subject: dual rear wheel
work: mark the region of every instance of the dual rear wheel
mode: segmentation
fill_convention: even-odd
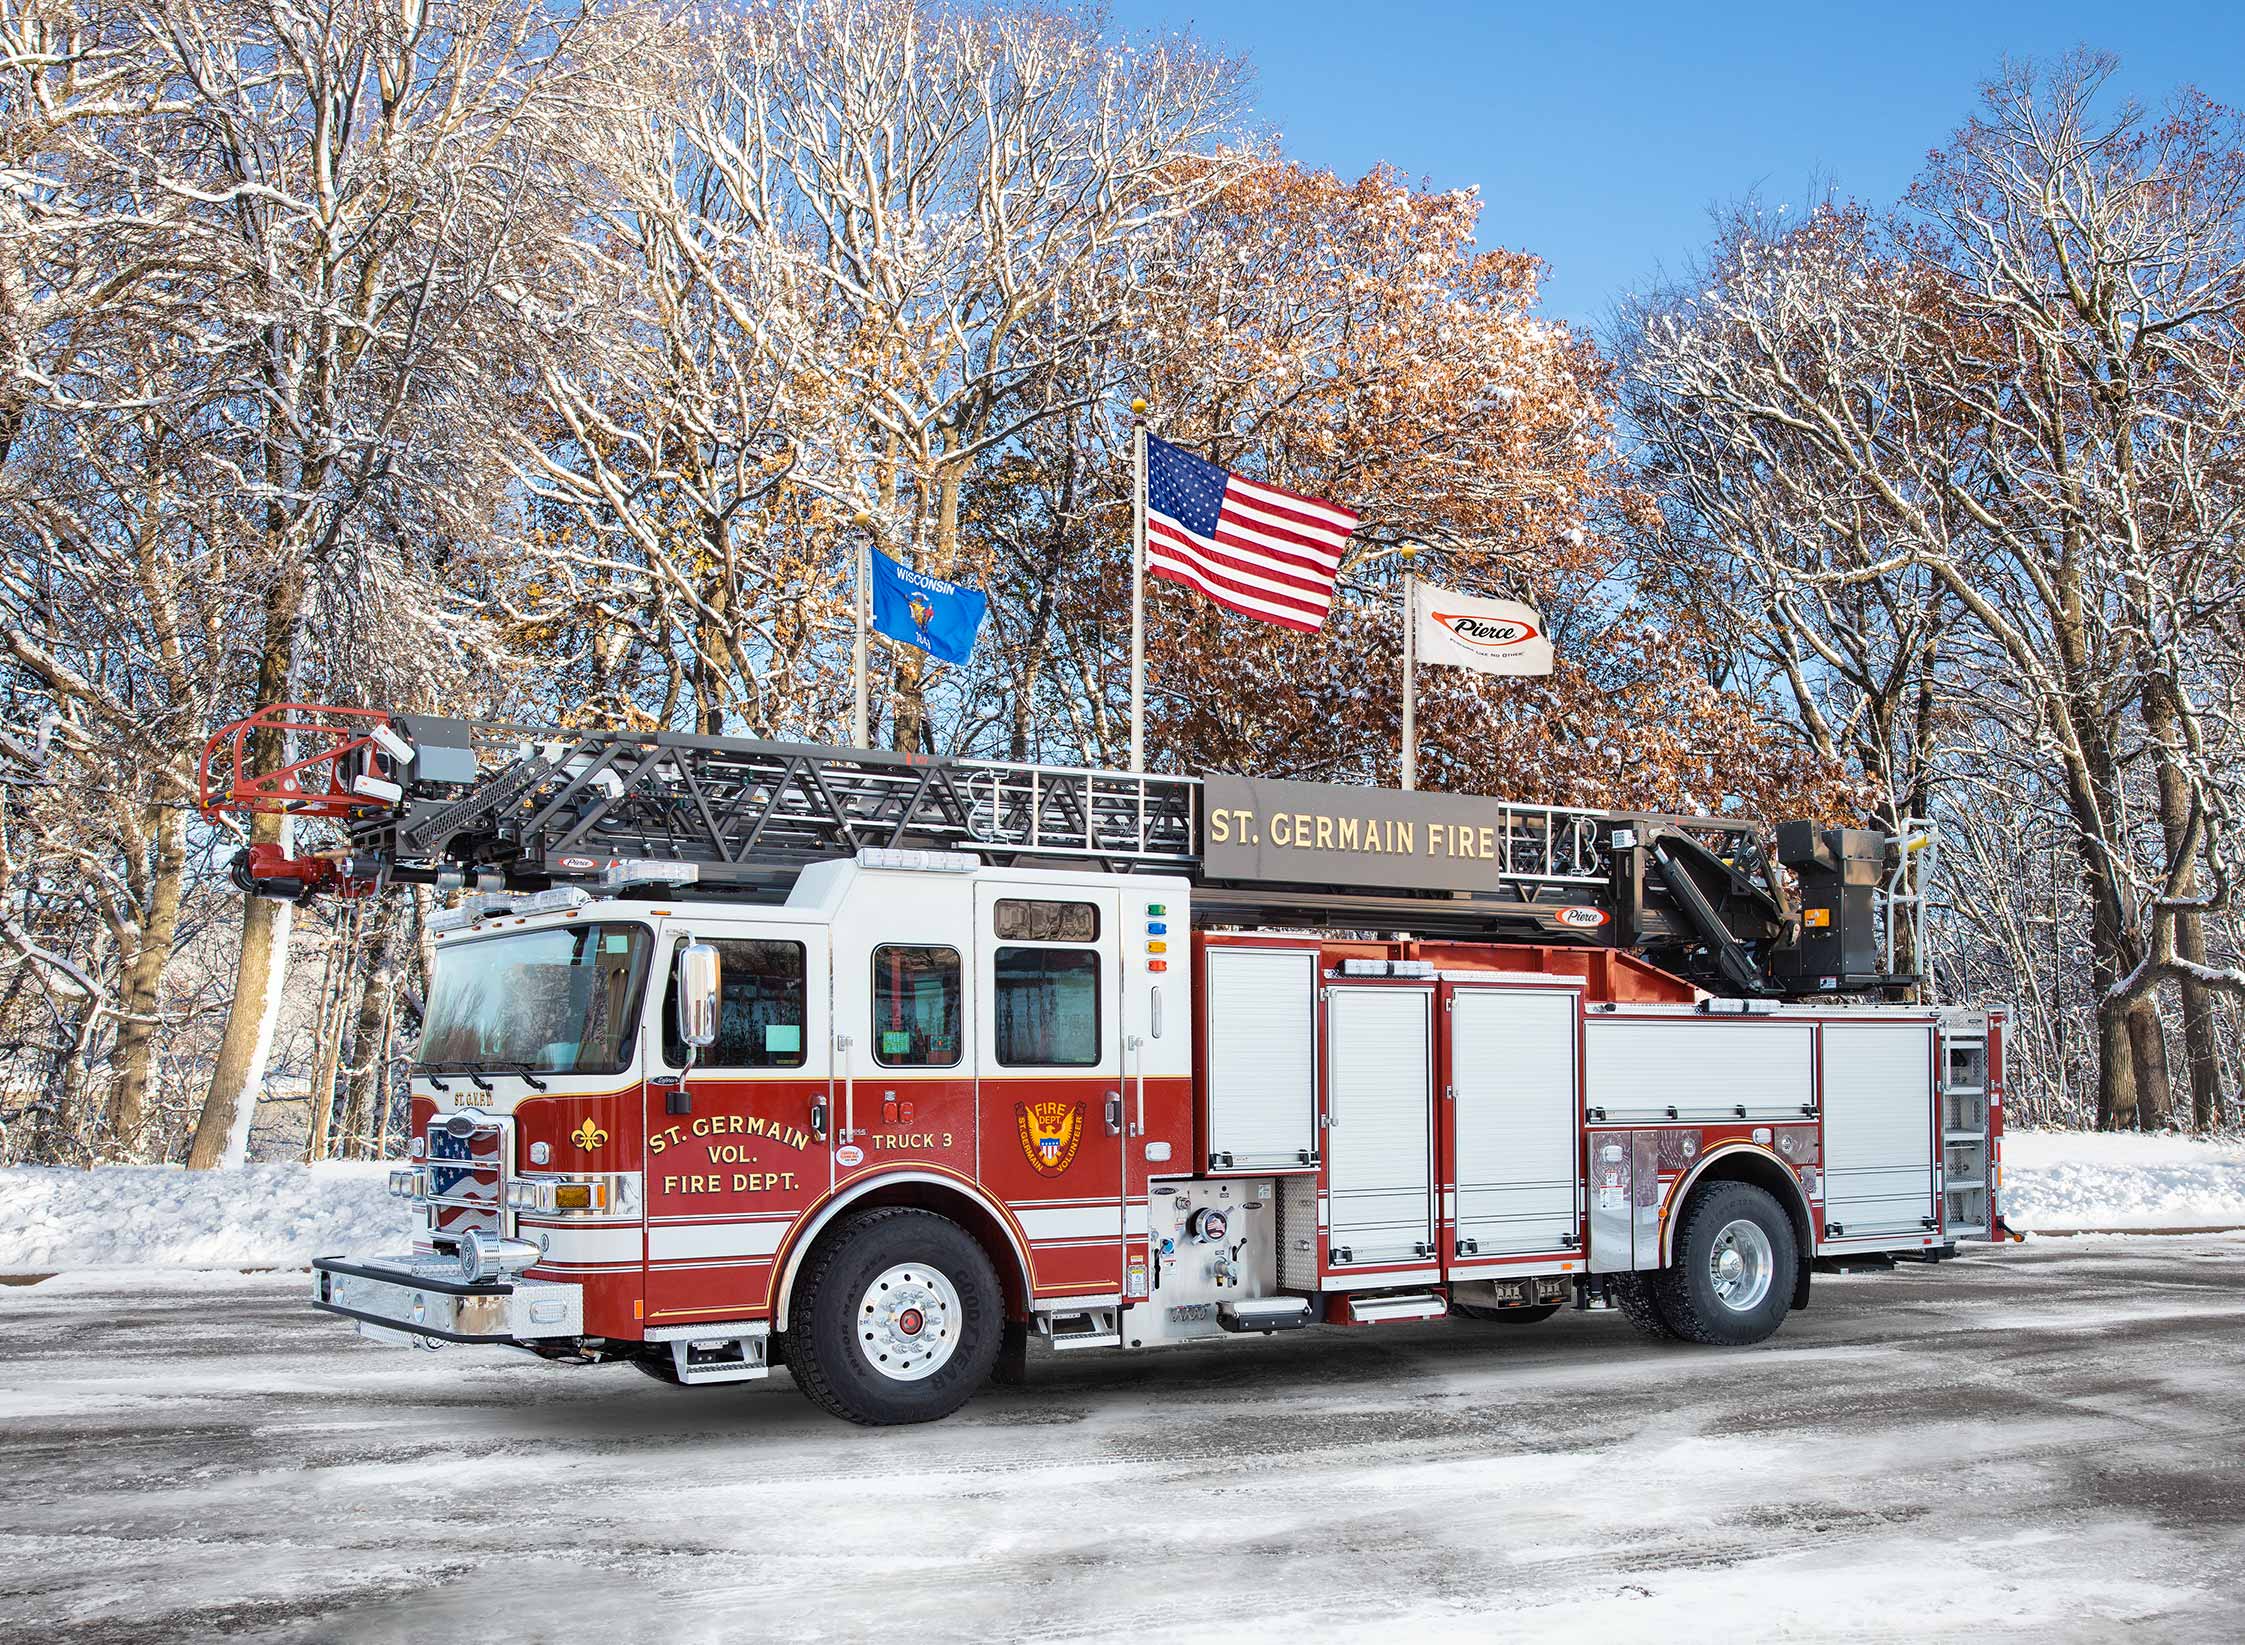
[[[1633,1325],[1650,1336],[1714,1345],[1740,1346],[1763,1341],[1777,1330],[1790,1310],[1799,1257],[1798,1243],[1790,1218],[1771,1194],[1746,1182],[1717,1182],[1698,1191],[1688,1204],[1676,1234],[1671,1265],[1663,1270],[1614,1275],[1610,1284],[1616,1304]]]

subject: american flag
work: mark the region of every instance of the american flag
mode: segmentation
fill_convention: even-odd
[[[1241,478],[1185,450],[1147,436],[1147,570],[1188,585],[1229,610],[1308,632],[1319,631],[1329,611],[1341,557],[1358,517],[1349,509]]]

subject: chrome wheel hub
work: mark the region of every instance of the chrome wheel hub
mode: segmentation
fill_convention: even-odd
[[[1718,1231],[1710,1251],[1709,1270],[1716,1301],[1732,1312],[1751,1312],[1768,1297],[1775,1275],[1774,1251],[1766,1233],[1757,1223],[1744,1218],[1731,1221]]]
[[[873,1369],[885,1378],[907,1382],[925,1379],[946,1364],[957,1347],[963,1314],[959,1294],[946,1274],[918,1263],[894,1266],[875,1278],[862,1297],[855,1317],[858,1346]]]

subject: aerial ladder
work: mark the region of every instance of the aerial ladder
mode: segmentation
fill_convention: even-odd
[[[1719,996],[1761,998],[1892,992],[1916,980],[1880,968],[1879,923],[1887,897],[1922,898],[1917,856],[1878,831],[1781,824],[1770,851],[1756,822],[1473,799],[1478,835],[1494,843],[1487,883],[1471,891],[1228,878],[1214,867],[1204,789],[1223,778],[1061,767],[633,729],[564,729],[343,706],[281,703],[219,729],[201,752],[199,802],[207,815],[274,813],[329,827],[298,851],[258,840],[237,855],[232,874],[244,892],[289,901],[414,884],[479,894],[527,893],[567,884],[693,884],[700,895],[781,901],[805,864],[868,850],[965,852],[991,864],[1178,873],[1194,879],[1196,918],[1208,923],[1393,931],[1481,940],[1597,944],[1631,951]],[[1324,784],[1337,807],[1373,791]]]

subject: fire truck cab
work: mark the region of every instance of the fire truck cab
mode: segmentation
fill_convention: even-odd
[[[1720,998],[1614,948],[1198,923],[1186,875],[993,865],[968,852],[868,848],[803,866],[780,902],[699,896],[691,869],[658,862],[610,869],[606,885],[481,894],[444,917],[413,1083],[410,1160],[390,1185],[413,1209],[409,1249],[317,1262],[314,1303],[384,1340],[504,1344],[577,1364],[623,1361],[678,1385],[759,1379],[781,1361],[815,1402],[858,1423],[924,1421],[953,1411],[992,1375],[1020,1376],[1032,1335],[1071,1352],[1439,1319],[1529,1323],[1568,1305],[1613,1307],[1650,1333],[1716,1345],[1759,1342],[1806,1300],[1818,1264],[1935,1260],[2002,1231],[1994,1200],[2001,1108],[2001,1014],[1943,1008]]]

